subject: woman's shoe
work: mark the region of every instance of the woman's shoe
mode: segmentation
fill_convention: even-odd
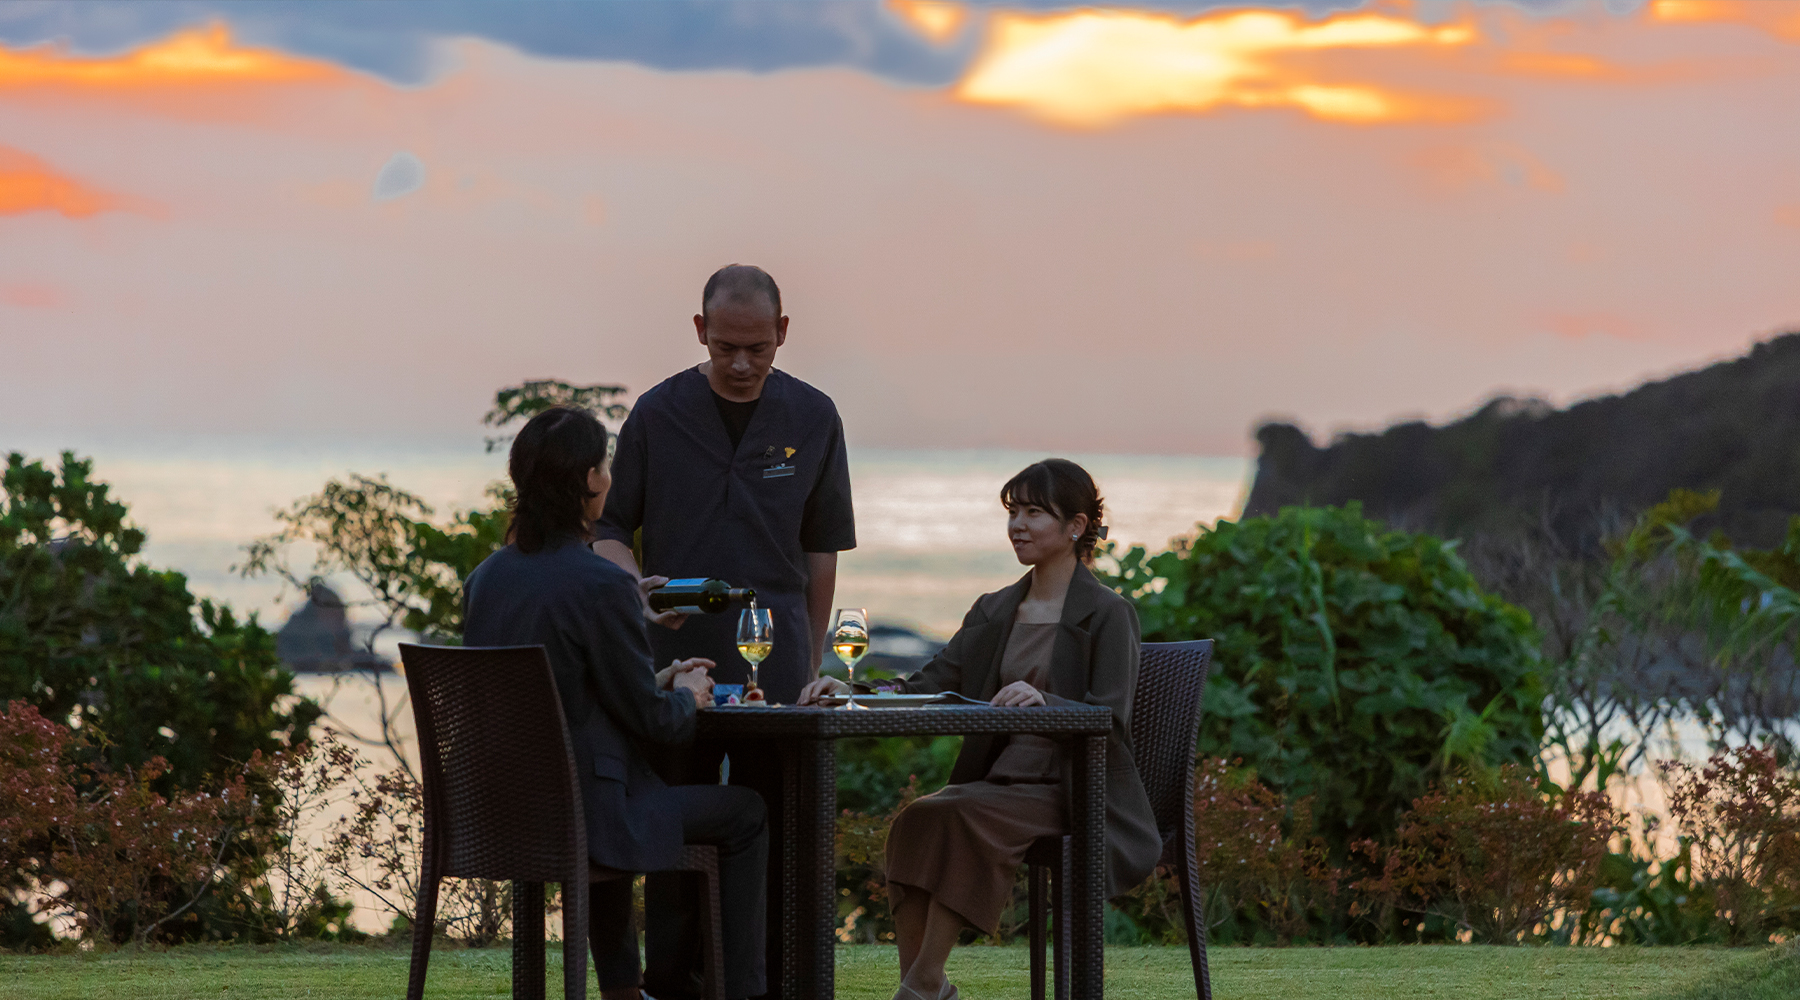
[[[910,986],[902,984],[895,995],[894,1000],[929,1000]],[[958,989],[946,980],[941,987],[935,1000],[958,1000]]]

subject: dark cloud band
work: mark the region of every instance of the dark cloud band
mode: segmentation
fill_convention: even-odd
[[[381,2],[321,3],[310,0],[182,0],[154,4],[133,0],[48,0],[0,5],[0,44],[16,47],[60,39],[82,54],[115,54],[164,37],[176,30],[223,19],[239,41],[326,60],[402,84],[420,84],[432,78],[439,41],[460,37],[480,37],[539,57],[630,62],[670,71],[732,69],[759,72],[818,66],[850,67],[902,83],[934,87],[956,80],[974,53],[980,30],[975,26],[944,45],[932,43],[885,5],[868,0],[658,0],[652,3],[609,0],[385,0]],[[1242,0],[1149,1],[1129,5],[1189,14],[1223,6],[1243,7]],[[1304,9],[1315,14],[1362,6],[1361,0],[1296,0],[1267,6]],[[1004,3],[971,3],[970,8],[1057,9],[1084,6],[1064,0],[1016,0]],[[1570,0],[1510,0],[1519,5],[1544,9],[1567,6]]]

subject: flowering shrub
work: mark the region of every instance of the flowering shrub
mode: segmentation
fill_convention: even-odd
[[[1766,943],[1773,934],[1800,929],[1800,775],[1782,768],[1775,754],[1756,746],[1745,746],[1714,754],[1702,768],[1672,761],[1661,764],[1669,787],[1669,808],[1690,852],[1693,877],[1708,893],[1728,944]]]
[[[1332,907],[1341,890],[1342,873],[1331,864],[1325,842],[1314,834],[1310,798],[1289,804],[1280,793],[1268,787],[1238,761],[1202,757],[1196,768],[1195,809],[1196,859],[1209,940],[1286,943],[1329,935]],[[1130,912],[1152,939],[1175,943],[1185,939],[1185,926],[1181,917],[1178,880],[1174,872],[1160,867],[1155,876],[1132,892]]]
[[[36,708],[14,700],[0,716],[0,877],[7,880],[0,888],[16,892],[27,887],[32,874],[38,874],[39,859],[49,851],[51,834],[59,819],[75,812],[73,767],[68,763],[69,729],[43,718]]]
[[[1420,797],[1402,821],[1392,845],[1363,840],[1353,848],[1376,865],[1379,874],[1356,882],[1356,888],[1388,906],[1448,919],[1477,941],[1509,944],[1546,933],[1557,911],[1581,911],[1589,903],[1608,844],[1621,825],[1611,803],[1602,793],[1570,791],[1553,800],[1543,795],[1524,770],[1508,765],[1492,776],[1454,778]]]
[[[43,910],[70,915],[85,936],[95,940],[146,942],[199,903],[238,858],[256,856],[262,805],[251,791],[251,772],[243,768],[204,791],[178,791],[166,797],[153,788],[168,764],[155,756],[141,767],[111,772],[78,768],[72,759],[86,746],[65,727],[43,718],[33,706],[14,700],[0,718],[0,856],[16,881],[10,888],[34,894]]]

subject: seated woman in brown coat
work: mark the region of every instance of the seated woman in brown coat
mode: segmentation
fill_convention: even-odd
[[[1129,746],[1130,716],[1139,663],[1140,628],[1131,604],[1096,580],[1084,564],[1101,534],[1102,502],[1089,473],[1071,461],[1051,459],[1027,467],[1004,486],[999,496],[1008,513],[1007,531],[1017,559],[1032,570],[1014,585],[978,598],[950,643],[927,665],[902,683],[909,692],[954,691],[1004,707],[1091,703],[1113,712],[1113,730],[1107,745],[1106,796],[1107,895],[1114,897],[1148,877],[1161,852],[1161,840]],[[1058,744],[1042,736],[967,736],[946,788],[911,803],[896,820],[888,837],[886,873],[894,906],[902,979],[896,1000],[948,1000],[958,993],[944,978],[944,964],[964,925],[994,936],[1025,852],[1035,839],[1068,831],[1067,773]],[[823,677],[803,691],[802,703],[845,689],[842,681]]]

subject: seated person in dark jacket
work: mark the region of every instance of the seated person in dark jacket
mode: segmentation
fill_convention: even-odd
[[[684,842],[711,844],[720,848],[725,992],[732,999],[765,993],[764,929],[767,840],[765,806],[754,790],[718,785],[665,786],[646,761],[654,746],[692,742],[696,709],[712,705],[709,659],[677,661],[659,673],[650,659],[639,580],[588,548],[610,482],[606,472],[607,432],[590,413],[555,407],[531,419],[512,444],[508,468],[517,493],[506,545],[479,565],[467,580],[465,641],[471,646],[544,645],[553,671],[580,775],[590,857],[598,866],[640,873],[672,867]],[[640,977],[638,949],[631,917],[631,881],[620,879],[596,883],[591,892],[590,943],[604,1000],[638,1000]],[[652,577],[641,582],[646,589],[667,581]]]
[[[999,706],[1098,705],[1113,712],[1113,730],[1107,742],[1105,792],[1106,891],[1109,898],[1125,893],[1150,875],[1163,849],[1154,814],[1134,763],[1129,736],[1139,666],[1141,630],[1132,603],[1099,582],[1088,568],[1095,543],[1103,535],[1104,504],[1090,475],[1074,462],[1052,458],[1030,465],[1002,487],[998,496],[1007,511],[1007,534],[1019,562],[1032,568],[1018,583],[977,599],[948,645],[900,686],[911,693],[952,691]],[[1041,837],[1061,837],[1068,829],[1067,765],[1059,745],[1043,735],[972,735],[965,738],[946,787],[906,805],[889,829],[884,866],[894,917],[902,981],[893,1000],[956,1000],[960,992],[944,978],[945,962],[966,926],[995,937],[1028,847]],[[846,687],[840,680],[824,676],[803,690],[801,704]]]

